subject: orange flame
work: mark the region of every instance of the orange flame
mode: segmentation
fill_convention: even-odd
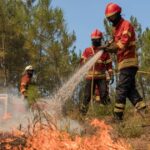
[[[119,139],[115,140],[115,141],[111,138],[110,133],[112,130],[111,126],[105,124],[105,122],[100,120],[94,119],[95,120],[91,121],[91,125],[97,128],[96,132],[94,135],[82,137],[80,136],[76,136],[73,140],[71,137],[68,133],[59,131],[59,130],[54,129],[46,127],[39,129],[37,127],[36,134],[33,134],[33,136],[29,137],[27,141],[27,148],[26,146],[25,150],[30,150],[37,149],[44,150],[48,149],[53,150],[129,150],[130,148],[131,147],[122,140],[124,139]]]

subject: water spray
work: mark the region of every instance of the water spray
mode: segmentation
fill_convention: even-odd
[[[56,108],[53,108],[53,113],[51,114],[58,116],[56,115],[60,116],[62,111],[62,106],[68,98],[70,98],[76,87],[82,80],[86,75],[89,70],[95,63],[102,54],[103,52],[103,50],[98,51],[93,57],[92,57],[82,66],[81,67],[77,72],[73,74],[69,80],[65,83],[63,85],[51,98],[49,101],[49,105],[51,105],[51,103],[55,103]]]

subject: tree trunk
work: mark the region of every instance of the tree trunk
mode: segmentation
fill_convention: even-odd
[[[3,32],[2,37],[2,50],[4,55],[3,56],[2,60],[2,64],[4,76],[4,85],[6,88],[7,84],[7,73],[5,61],[5,35]]]

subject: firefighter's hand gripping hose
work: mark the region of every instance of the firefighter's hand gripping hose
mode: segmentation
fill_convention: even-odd
[[[109,40],[111,41],[106,41],[104,45],[103,45],[99,47],[100,51],[101,49],[110,53],[116,53],[117,51],[117,45],[112,41],[114,40]]]

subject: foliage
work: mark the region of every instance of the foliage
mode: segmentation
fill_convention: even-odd
[[[113,109],[113,104],[107,105],[103,105],[96,102],[94,102],[92,107],[92,105],[91,104],[87,115],[90,117],[103,118],[105,118],[107,116],[112,115]]]
[[[148,27],[142,34],[142,39],[141,37],[142,42],[141,51],[141,70],[143,71],[150,72],[150,30]],[[150,82],[150,74],[141,74],[141,80],[143,84],[144,97],[145,96],[148,100],[150,97],[150,90],[149,86]]]
[[[38,90],[37,86],[33,85],[30,85],[28,91],[27,92],[28,98],[27,98],[29,105],[31,105],[37,101],[40,96],[39,90]]]
[[[143,32],[142,37],[142,54],[141,65],[143,70],[145,70],[150,71],[150,29],[148,28]]]
[[[132,118],[130,115],[130,118],[128,113],[128,119],[125,121],[117,125],[116,129],[121,136],[127,138],[131,138],[140,137],[144,131],[142,127],[143,119],[139,118],[139,116],[133,116],[132,114]]]
[[[25,38],[23,34],[28,16],[26,14],[26,10],[23,3],[21,1],[1,0],[0,3],[0,7],[1,11],[0,16],[0,47],[1,51],[0,62],[0,68],[3,73],[3,75],[5,78],[6,82],[9,82],[7,81],[14,83],[18,78],[19,72],[21,72],[23,63],[24,63],[25,59],[28,59],[28,57],[26,57],[27,53],[26,52],[24,48],[23,50],[24,41],[25,43]],[[18,12],[19,9],[19,14]],[[17,64],[17,68],[16,66]]]
[[[15,87],[17,86],[20,76],[26,65],[32,64],[36,70],[37,80],[37,85],[41,93],[48,95],[58,86],[60,86],[65,78],[67,78],[77,65],[79,59],[79,55],[75,53],[74,40],[75,42],[76,38],[74,31],[70,34],[67,30],[67,26],[63,15],[63,11],[59,8],[53,8],[51,5],[51,0],[28,0],[24,1],[20,0],[0,0],[0,7],[1,10],[0,15],[0,65],[1,79],[5,79],[6,85],[11,84]]]

